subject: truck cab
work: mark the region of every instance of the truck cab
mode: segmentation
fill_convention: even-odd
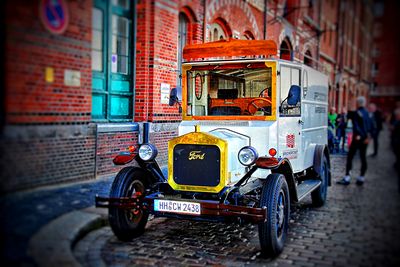
[[[115,164],[124,164],[135,159],[140,167],[125,167],[116,177],[109,197],[96,198],[97,206],[109,208],[110,224],[115,234],[122,240],[130,240],[143,232],[149,214],[180,219],[234,222],[250,222],[258,224],[261,250],[265,256],[276,256],[283,250],[288,228],[290,206],[310,194],[314,205],[321,206],[326,202],[327,188],[330,183],[330,166],[327,138],[328,81],[327,76],[303,64],[273,58],[277,51],[273,41],[256,41],[230,40],[189,46],[185,47],[183,55],[186,61],[182,67],[182,102],[182,121],[179,127],[179,136],[170,140],[168,144],[168,175],[164,176],[156,161],[157,148],[153,144],[143,143],[138,150],[116,156]],[[176,91],[171,95],[172,105],[177,103]]]

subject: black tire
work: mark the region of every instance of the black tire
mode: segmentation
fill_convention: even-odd
[[[111,228],[115,235],[122,241],[129,241],[138,236],[143,234],[149,215],[147,212],[141,211],[135,214],[132,210],[116,208],[117,207],[109,207],[109,215],[108,217]],[[129,197],[138,192],[144,194],[148,184],[144,170],[134,167],[126,167],[121,170],[114,179],[110,192],[110,197]]]
[[[322,164],[321,177],[320,176],[321,181],[321,185],[315,190],[311,193],[312,202],[313,206],[318,207],[320,207],[324,205],[326,201],[327,197],[328,183],[329,175],[329,171],[328,162],[325,156],[324,157]]]
[[[270,174],[267,178],[263,186],[260,202],[260,207],[267,207],[267,217],[265,222],[259,222],[259,237],[262,255],[265,257],[277,257],[283,250],[287,235],[290,212],[290,199],[288,186],[284,176],[281,174]]]

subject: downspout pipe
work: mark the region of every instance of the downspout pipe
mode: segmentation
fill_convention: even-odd
[[[149,143],[149,133],[150,131],[149,122],[144,122],[143,125],[143,142],[144,144]]]
[[[263,37],[265,41],[267,38],[267,8],[268,0],[264,0],[264,35]]]

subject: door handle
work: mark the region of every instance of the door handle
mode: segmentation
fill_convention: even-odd
[[[298,124],[304,125],[304,120],[303,122],[300,118],[298,121]]]

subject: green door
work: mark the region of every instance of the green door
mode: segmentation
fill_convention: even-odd
[[[133,118],[133,80],[132,39],[133,28],[132,21],[133,15],[134,1],[124,0],[95,0],[93,8],[92,27],[92,119],[98,121],[131,121]]]

